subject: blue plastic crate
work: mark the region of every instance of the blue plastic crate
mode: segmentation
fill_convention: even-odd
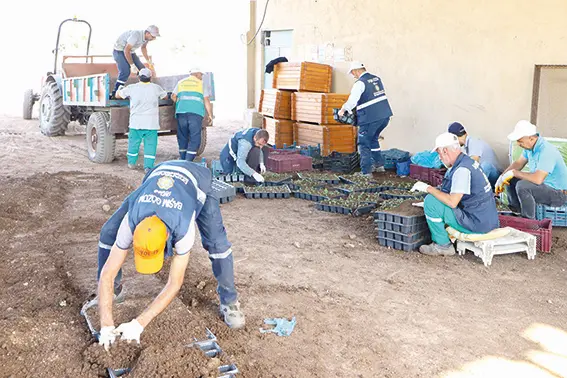
[[[208,167],[207,164],[206,158],[202,157],[200,162],[198,162],[194,161],[194,163],[202,166],[206,168]]]
[[[567,227],[567,205],[560,207],[552,207],[544,205],[538,204],[536,208],[536,219],[539,220],[547,219],[551,219],[553,226],[560,227]]]
[[[410,152],[401,150],[395,148],[387,150],[381,152],[384,159],[384,168],[390,170],[396,170],[396,163],[410,160]]]
[[[215,177],[216,177],[223,174],[223,169],[220,160],[212,160],[211,165],[211,170],[214,178]]]

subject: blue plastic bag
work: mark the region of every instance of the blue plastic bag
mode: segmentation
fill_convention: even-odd
[[[424,151],[417,153],[411,157],[411,162],[413,164],[428,168],[434,168],[436,169],[444,167],[443,163],[441,161],[438,153],[429,151]]]

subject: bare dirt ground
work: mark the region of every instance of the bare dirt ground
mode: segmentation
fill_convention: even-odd
[[[496,256],[488,269],[475,256],[435,258],[378,247],[371,220],[318,212],[311,202],[300,200],[249,200],[241,198],[221,207],[234,252],[238,287],[247,317],[247,328],[236,332],[226,328],[216,314],[215,283],[205,251],[196,246],[179,298],[143,332],[141,347],[124,350],[147,370],[134,376],[200,376],[193,365],[200,361],[183,346],[205,335],[205,326],[213,330],[226,354],[222,361],[236,363],[243,377],[550,377],[567,376],[567,300],[566,294],[567,234],[555,229],[552,254],[540,254],[531,262],[521,255]],[[0,238],[4,241],[0,256],[0,377],[93,377],[104,375],[105,356],[94,342],[79,311],[81,304],[95,289],[96,255],[99,228],[132,189],[140,183],[143,173],[126,169],[126,141],[117,142],[116,160],[110,165],[93,165],[86,156],[85,142],[79,126],[73,125],[69,136],[52,138],[40,135],[36,120],[0,117]],[[115,323],[128,322],[157,294],[166,280],[167,268],[154,277],[134,274],[130,259],[124,275],[128,301],[116,310]],[[258,333],[265,317],[297,317],[297,326],[290,338]],[[205,157],[216,158],[230,132],[240,127],[239,122],[219,122],[211,129]],[[176,158],[176,137],[164,137],[159,140],[157,161]],[[102,210],[107,203],[111,211]]]

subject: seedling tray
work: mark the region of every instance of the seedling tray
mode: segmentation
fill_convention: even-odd
[[[341,206],[333,205],[328,205],[320,203],[316,203],[316,208],[319,210],[334,213],[348,215],[358,216],[369,213],[377,206],[374,204],[369,204],[353,209]]]
[[[385,191],[381,192],[380,196],[385,200],[390,199],[414,199],[419,200],[421,199],[426,195],[418,193],[414,194],[402,194],[384,193]]]
[[[427,241],[422,240],[414,243],[406,243],[399,241],[393,240],[386,238],[378,238],[378,242],[380,246],[392,248],[398,250],[409,252],[413,251],[418,250],[421,245],[427,244]]]
[[[379,221],[387,222],[407,226],[411,226],[417,224],[423,223],[425,220],[425,215],[404,216],[386,212],[376,211],[374,214],[374,218]]]
[[[328,175],[322,176],[319,179],[317,175],[303,174],[305,173],[299,173],[297,174],[299,178],[299,179],[306,180],[318,181],[323,183],[332,184],[339,184],[340,180],[338,176],[332,175]]]
[[[236,188],[228,183],[215,179],[212,183],[212,190],[216,198],[218,198],[220,203],[222,204],[230,202],[236,197]]]
[[[354,185],[358,184],[360,185],[364,185],[373,186],[378,183],[376,182],[378,181],[372,180],[363,176],[351,175],[341,175],[343,176],[338,176],[341,181],[347,184]]]
[[[245,180],[245,175],[243,174],[228,174],[226,175],[221,175],[217,177],[218,180],[226,182],[244,182]]]
[[[427,241],[431,240],[431,235],[428,229],[420,231],[410,234],[399,233],[388,231],[378,230],[378,239],[387,239],[402,242],[407,244],[411,244],[416,243],[422,241]]]
[[[427,223],[425,221],[423,222],[410,225],[404,225],[393,223],[382,221],[374,220],[375,224],[377,225],[377,229],[380,230],[389,231],[399,233],[407,234],[411,234],[422,231],[428,229]]]
[[[335,189],[347,194],[361,192],[373,193],[377,193],[381,192],[385,190],[385,188],[380,186],[374,186],[370,187],[362,186],[357,186],[356,184],[351,187],[345,186],[343,186]]]
[[[278,188],[278,191],[267,190],[264,192],[260,191],[261,186],[251,188],[247,187],[244,188],[244,194],[246,198],[251,199],[275,199],[290,198],[291,194],[290,189],[285,185],[273,187],[268,186],[263,188]]]
[[[328,200],[333,198],[337,198],[344,197],[346,197],[336,190],[336,195],[326,195],[328,196],[318,194],[314,194],[305,192],[301,192],[301,190],[293,191],[294,197],[301,199],[318,202],[324,200]]]

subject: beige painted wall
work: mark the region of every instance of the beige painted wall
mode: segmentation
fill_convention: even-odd
[[[567,67],[561,68],[543,68],[541,72],[539,97],[538,100],[537,123],[543,135],[567,138]]]
[[[413,152],[430,148],[436,135],[444,130],[451,121],[460,121],[468,128],[469,133],[484,138],[494,146],[503,161],[507,159],[507,135],[518,120],[530,118],[534,64],[567,64],[567,30],[565,26],[566,0],[404,0],[388,1],[366,0],[271,0],[262,30],[293,29],[293,52],[290,61],[310,60],[315,45],[325,46],[325,60],[335,66],[333,92],[348,93],[353,82],[345,72],[349,61],[333,62],[333,52],[345,52],[344,58],[364,61],[371,72],[381,75],[395,115],[384,134],[386,148],[397,147],[407,149]],[[261,51],[262,45],[257,43],[255,96],[257,105],[264,66]],[[257,0],[257,24],[263,15],[265,0]]]

